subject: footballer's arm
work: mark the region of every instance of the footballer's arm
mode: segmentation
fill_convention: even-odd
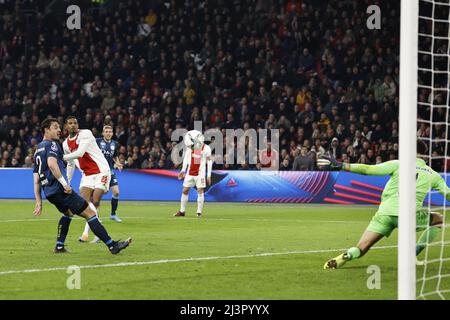
[[[68,160],[67,163],[67,172],[68,184],[70,184],[71,180],[72,180],[76,165],[75,164],[75,160]],[[69,154],[70,152],[66,146],[66,144],[63,145],[64,152],[65,154]]]
[[[179,180],[184,178],[187,170],[189,166],[191,157],[191,151],[190,149],[186,149],[185,154],[183,161],[182,168],[179,174],[178,173],[178,178]]]
[[[357,164],[353,164],[343,163],[342,170],[365,175],[391,175],[398,167],[398,160],[391,160],[393,161],[388,161],[380,164],[374,165]]]
[[[80,142],[77,150],[71,153],[63,155],[63,159],[66,161],[73,160],[82,157],[87,150],[91,142],[92,133],[89,132],[89,133],[81,135],[81,132],[80,135]]]
[[[120,172],[123,168],[123,164],[121,163],[120,162],[119,157],[115,156],[117,157],[113,158],[115,168],[117,168]]]
[[[388,161],[380,164],[374,165],[357,164],[353,163],[354,164],[345,163],[337,161],[334,157],[327,157],[325,156],[317,160],[318,166],[327,168],[331,170],[338,171],[342,170],[365,175],[391,175],[397,170],[399,165],[399,161],[397,160]]]
[[[209,153],[210,154],[206,157],[207,163],[206,161],[207,169],[207,184],[210,185],[211,185],[211,178],[213,162],[211,154]]]
[[[41,215],[42,211],[42,204],[41,189],[41,185],[39,175],[37,172],[33,173],[34,188],[35,202],[36,200],[35,208],[33,213],[36,217],[37,216]]]
[[[47,163],[50,170],[53,176],[60,182],[63,187],[65,192],[67,193],[71,193],[72,189],[65,179],[61,172],[61,171],[57,163],[57,159],[54,157],[48,157]]]

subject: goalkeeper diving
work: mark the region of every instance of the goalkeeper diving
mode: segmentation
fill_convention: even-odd
[[[398,227],[399,193],[399,160],[394,160],[375,165],[355,164],[350,164],[339,162],[335,158],[325,156],[317,160],[317,165],[321,168],[336,171],[349,171],[355,173],[366,175],[387,175],[391,176],[382,193],[381,200],[379,207],[357,245],[336,257],[327,261],[324,266],[324,269],[334,269],[341,268],[346,262],[360,258],[365,255],[374,244],[384,237],[389,237],[393,230]],[[450,201],[450,189],[446,184],[445,180],[435,171],[427,165],[423,159],[417,157],[416,162],[416,212],[411,212],[411,218],[416,217],[416,231],[424,231],[417,242],[416,249],[416,257],[420,254],[427,245],[433,241],[442,227],[443,223],[443,215],[429,211],[423,207],[423,202],[426,196],[431,189],[436,190],[443,195],[446,199]],[[417,153],[424,155],[427,151],[427,146],[421,141],[417,141]]]

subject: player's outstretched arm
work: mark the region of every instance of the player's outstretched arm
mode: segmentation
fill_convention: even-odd
[[[433,189],[435,189],[445,197],[447,201],[450,201],[450,189],[447,185],[444,179],[437,173],[434,175],[436,176],[435,180],[433,184]]]
[[[39,177],[39,174],[35,172],[36,173],[33,173],[34,188],[35,202],[35,208],[33,213],[36,217],[37,216],[41,215],[42,211],[42,204],[41,189],[41,185]]]
[[[394,160],[375,165],[356,164],[352,164],[344,163],[338,161],[333,157],[324,156],[324,157],[318,159],[317,162],[318,167],[334,171],[338,171],[342,170],[365,175],[391,175],[394,171],[398,169],[398,160]]]

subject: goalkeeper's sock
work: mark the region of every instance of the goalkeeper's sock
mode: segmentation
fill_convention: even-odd
[[[348,260],[351,260],[359,258],[361,256],[361,252],[359,248],[355,247],[353,247],[347,250],[347,254],[350,259]]]
[[[58,225],[57,242],[56,247],[64,247],[65,240],[68,233],[70,224],[72,220],[72,218],[68,216],[62,216],[59,221]]]
[[[416,256],[417,256],[424,250],[427,245],[433,241],[439,232],[439,227],[432,226],[432,227],[427,228],[422,234],[417,242],[416,249]]]
[[[202,213],[202,211],[204,203],[204,193],[198,193],[197,200],[197,213]]]
[[[87,221],[90,227],[94,234],[104,242],[108,247],[112,245],[114,242],[110,237],[107,232],[103,225],[99,222],[99,220],[97,216],[90,217],[92,218],[87,219]]]
[[[116,215],[116,211],[118,206],[119,199],[113,196],[111,200],[111,216]]]
[[[182,193],[180,206],[180,210],[181,212],[185,212],[186,208],[186,205],[188,201],[188,195],[187,195],[183,193]]]

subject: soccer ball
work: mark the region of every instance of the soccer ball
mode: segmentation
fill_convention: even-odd
[[[184,138],[184,142],[187,148],[196,149],[201,147],[204,143],[204,137],[202,133],[200,131],[196,130],[191,130],[186,133],[186,134]]]

